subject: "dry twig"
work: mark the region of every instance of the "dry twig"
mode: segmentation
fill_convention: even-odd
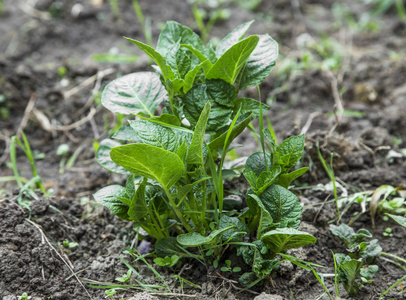
[[[25,220],[39,230],[43,242],[43,244],[45,240],[46,242],[49,246],[58,256],[68,268],[74,276],[78,282],[83,288],[86,292],[89,297],[89,299],[93,299],[86,288],[77,276],[73,270],[70,266],[65,260],[61,254],[57,251],[49,241],[45,235],[43,231],[39,225],[32,221],[28,219],[25,219]]]

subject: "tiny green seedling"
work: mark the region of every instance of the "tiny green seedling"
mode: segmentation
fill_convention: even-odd
[[[161,266],[166,267],[173,267],[179,261],[180,257],[176,255],[172,255],[171,257],[167,256],[163,258],[159,257],[155,259],[154,260],[155,263]]]
[[[31,298],[33,297],[29,296],[28,295],[28,294],[24,292],[21,296],[18,296],[18,300],[32,299]]]
[[[221,267],[221,271],[224,272],[230,272],[237,273],[241,271],[241,267],[236,267],[232,268],[231,265],[232,264],[231,260],[225,260],[225,264],[226,264],[225,266]]]
[[[69,248],[69,249],[74,248],[80,245],[76,242],[69,242],[66,238],[62,243],[64,247]]]
[[[109,289],[105,291],[106,296],[104,297],[107,298],[112,298],[110,299],[114,300],[114,296],[116,292],[116,289]]]

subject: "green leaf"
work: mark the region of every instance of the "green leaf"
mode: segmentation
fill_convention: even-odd
[[[137,136],[142,143],[148,144],[154,146],[159,147],[172,152],[175,152],[179,146],[178,138],[174,131],[170,128],[154,123],[150,122],[146,120],[133,120],[129,121],[130,125],[136,133]]]
[[[145,184],[141,184],[137,189],[133,198],[132,199],[129,211],[128,212],[128,216],[129,214],[131,220],[138,222],[142,224],[149,216],[149,211],[145,196]]]
[[[256,282],[258,282],[258,278],[254,272],[246,272],[238,279],[239,283],[243,286],[248,287],[250,286]]]
[[[297,136],[293,136],[285,140],[278,146],[277,151],[280,155],[279,162],[286,171],[292,168],[297,162],[301,157],[304,150],[305,137],[303,133],[302,135]]]
[[[359,287],[355,280],[359,277],[360,271],[363,264],[362,259],[357,260],[343,254],[335,254],[338,266],[338,275],[343,284],[345,289],[350,296],[354,296],[358,293]]]
[[[263,131],[265,137],[269,142],[274,150],[277,151],[278,144],[277,143],[272,134],[267,127]]]
[[[361,268],[360,273],[361,276],[368,280],[371,280],[375,275],[379,269],[380,268],[376,265],[368,265],[370,266],[365,266]]]
[[[331,224],[330,226],[330,230],[332,234],[339,237],[345,244],[348,249],[352,249],[357,246],[362,242],[364,241],[366,237],[370,238],[373,236],[372,235],[369,231],[365,229],[361,229],[356,232],[358,233],[355,233],[354,229],[351,227],[343,223],[344,224],[342,224],[338,226]]]
[[[148,121],[163,125],[172,125],[176,127],[179,126],[181,126],[181,123],[178,118],[174,115],[169,114],[165,113],[163,113],[159,116],[155,116],[153,117]]]
[[[359,248],[359,253],[362,258],[367,259],[371,258],[378,257],[381,252],[382,252],[382,248],[380,245],[378,240],[376,239],[374,239],[369,242],[364,242],[360,243]]]
[[[263,232],[266,232],[272,229],[274,229],[277,224],[274,224],[273,218],[268,210],[265,206],[261,199],[255,194],[247,193],[246,201],[249,208],[249,210],[250,214],[256,216],[257,219],[258,217],[257,234],[257,238],[259,239]]]
[[[207,102],[210,101],[211,107],[206,129],[206,133],[216,133],[227,126],[232,111],[233,101],[237,96],[235,88],[231,85],[221,80],[207,80],[206,83],[195,86],[183,97],[183,105],[184,103],[183,111],[187,120],[189,121],[192,126],[196,125],[202,111]]]
[[[100,144],[96,154],[96,161],[104,168],[111,172],[124,175],[130,175],[131,173],[127,171],[127,170],[113,162],[111,158],[110,157],[110,152],[113,147],[116,147],[121,145],[121,144],[117,142],[110,139],[104,139]]]
[[[203,66],[203,63],[197,65],[185,75],[184,81],[183,84],[183,92],[186,93],[193,87],[194,81],[198,73]]]
[[[236,80],[239,73],[243,67],[245,63],[255,48],[259,40],[259,36],[253,35],[235,44],[230,48],[215,62],[210,70],[206,76],[209,79],[221,79],[231,84],[234,84]]]
[[[238,136],[241,134],[241,133],[249,124],[254,118],[254,114],[250,114],[245,118],[241,121],[236,123],[232,129],[232,130],[229,136],[228,141],[230,143]],[[209,143],[208,146],[212,151],[220,149],[222,149],[224,145],[225,141],[227,137],[227,129],[226,131],[216,138]]]
[[[224,228],[212,231],[209,236],[205,237],[195,232],[192,233],[182,234],[177,237],[177,241],[182,245],[188,247],[195,247],[210,243],[211,241],[219,235],[228,230],[229,230],[235,226],[233,225]]]
[[[131,201],[128,197],[126,190],[124,187],[117,185],[113,185],[102,188],[93,195],[97,203],[101,204],[108,208],[117,216],[121,219],[128,221],[131,220],[127,213],[129,209],[128,203]]]
[[[206,177],[204,177],[190,184],[184,185],[178,190],[177,194],[177,198],[180,200],[182,200],[193,188],[195,186],[198,184],[210,179],[212,178],[208,176]]]
[[[265,157],[263,152],[255,152],[248,157],[245,168],[249,170],[254,172],[256,176],[259,176],[262,172],[267,171],[266,168],[266,164],[270,169],[271,165],[271,157],[269,153],[266,153]],[[266,163],[265,161],[266,158]]]
[[[191,143],[187,153],[186,159],[186,163],[191,164],[199,164],[203,165],[203,149],[204,137],[207,123],[209,116],[211,106],[209,100],[204,107],[203,111],[201,113],[195,128]]]
[[[302,212],[302,208],[297,197],[293,193],[286,189],[280,186],[276,185],[271,185],[261,194],[260,198],[264,206],[270,214],[272,218],[274,223],[280,223],[279,227],[288,227],[297,228],[300,223],[299,219]]]
[[[243,38],[251,25],[254,21],[253,19],[252,21],[245,23],[242,24],[237,27],[225,37],[221,40],[216,49],[216,53],[217,57],[221,57],[226,51]]]
[[[233,228],[222,233],[222,240],[225,241],[241,242],[243,240],[243,236],[239,235],[236,234],[240,232],[246,232],[244,233],[248,234],[248,228],[244,222],[243,222],[239,219],[235,217],[230,217],[226,215],[223,215],[220,220],[219,223],[219,229],[225,228],[231,226],[233,226]]]
[[[172,49],[167,53],[166,60],[167,65],[169,65],[172,70],[177,78],[184,78],[186,74],[190,71],[192,67],[192,63],[190,55],[190,51],[187,50],[183,48],[180,48],[180,44],[179,42],[174,45]]]
[[[186,158],[188,147],[186,143],[186,140],[184,140],[182,144],[179,147],[176,152],[176,153],[182,161],[183,162],[185,163],[186,159]]]
[[[274,253],[285,252],[290,249],[302,247],[309,244],[313,244],[318,240],[313,236],[307,232],[303,232],[292,228],[277,228],[277,229],[264,233],[261,238],[261,241],[266,244],[268,248],[272,250]]]
[[[138,46],[140,50],[141,50],[145,53],[151,58],[153,59],[160,69],[160,70],[165,81],[169,79],[173,80],[175,77],[175,75],[172,70],[167,64],[166,61],[162,55],[151,47],[143,43],[136,40],[134,40],[130,38],[124,37],[125,39]],[[142,73],[138,73],[136,74],[140,74]]]
[[[263,112],[267,111],[270,107],[269,106],[254,99],[250,98],[239,98],[234,100],[234,111],[237,111],[240,106],[241,110],[241,114],[249,113],[253,113],[253,118],[258,118],[260,115],[260,108],[262,104],[262,108]]]
[[[167,256],[176,255],[180,257],[189,257],[191,256],[189,252],[185,250],[183,246],[179,244],[176,238],[174,237],[167,237],[169,238],[165,238],[158,240],[155,244],[155,252],[159,257],[163,257]]]
[[[167,99],[167,93],[157,74],[150,72],[140,72],[127,75],[119,78],[109,83],[104,90],[101,97],[101,101],[104,107],[113,112],[124,114],[131,114],[136,115],[140,113],[146,115],[153,116],[155,111],[159,105]]]
[[[200,52],[204,52],[204,45],[199,36],[195,33],[189,28],[178,23],[174,21],[169,21],[162,30],[158,40],[157,47],[157,51],[162,54],[164,58],[173,47],[173,46],[179,42],[181,44],[189,44],[200,51]]]
[[[303,167],[292,172],[284,174],[281,174],[279,178],[278,179],[277,184],[285,188],[288,188],[292,181],[304,174],[309,168],[307,167]]]
[[[200,64],[202,67],[205,73],[207,74],[212,67],[213,66],[212,63],[207,56],[195,48],[191,45],[181,44],[181,47],[183,47],[187,49],[193,53],[197,58],[200,62]]]
[[[261,173],[256,182],[257,194],[259,195],[263,193],[277,178],[280,173],[281,173],[281,169],[280,166],[273,166],[270,171],[266,171]]]
[[[110,155],[113,161],[119,165],[120,165],[132,173],[140,175],[156,181],[158,182],[167,190],[178,181],[185,171],[183,163],[178,155],[167,150],[146,144],[130,144],[122,146],[116,147],[111,150]]]
[[[118,129],[113,135],[112,138],[115,139],[123,141],[139,142],[138,137],[137,139],[136,133],[132,127],[128,124],[127,124]]]
[[[387,213],[386,214],[386,215],[393,219],[395,221],[399,224],[404,227],[406,227],[406,214],[404,217],[391,214]]]
[[[257,192],[257,181],[258,177],[256,176],[255,172],[251,171],[252,170],[245,169],[243,172],[243,174],[246,179],[255,193]]]
[[[278,56],[278,45],[276,41],[271,38],[268,34],[259,36],[259,41],[255,49],[250,56],[248,60],[246,65],[243,70],[239,75],[237,81],[239,90],[245,89],[248,87],[257,85],[262,83],[269,74],[275,65],[275,61]]]
[[[271,274],[271,272],[281,263],[278,259],[268,260],[263,258],[259,250],[255,249],[253,268],[254,273],[260,278],[264,278]]]

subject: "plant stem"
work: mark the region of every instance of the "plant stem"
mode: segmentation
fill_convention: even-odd
[[[171,193],[164,187],[164,190],[169,200],[170,205],[174,211],[177,217],[181,222],[188,232],[194,232],[194,231],[188,223],[187,223],[172,197]]]
[[[382,255],[396,259],[401,262],[406,264],[406,259],[404,259],[396,255],[384,252],[381,252],[380,255]]]

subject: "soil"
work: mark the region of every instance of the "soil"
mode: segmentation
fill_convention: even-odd
[[[0,297],[4,300],[15,299],[25,292],[34,299],[105,299],[104,289],[90,287],[105,282],[119,283],[115,278],[125,275],[128,269],[122,260],[133,261],[126,249],[136,248],[140,243],[131,223],[121,221],[107,210],[94,204],[91,195],[103,186],[114,183],[123,184],[123,178],[108,173],[95,162],[92,143],[108,136],[108,130],[115,126],[118,119],[93,100],[92,91],[99,92],[112,78],[137,71],[150,70],[146,57],[125,41],[123,35],[144,41],[142,30],[136,18],[130,1],[119,1],[120,18],[113,16],[108,0],[98,6],[91,4],[98,1],[18,1],[4,0],[4,11],[0,16],[0,98],[0,143]],[[326,160],[334,153],[333,165],[336,178],[350,194],[359,191],[373,190],[382,185],[406,186],[406,58],[404,50],[406,39],[406,23],[399,19],[395,9],[390,9],[376,19],[379,29],[373,32],[361,29],[347,20],[359,20],[371,13],[372,7],[362,2],[344,0],[339,3],[349,9],[349,17],[338,22],[332,13],[338,10],[335,1],[264,1],[253,11],[244,9],[235,2],[228,1],[225,5],[231,12],[231,18],[216,23],[210,37],[222,37],[243,22],[256,19],[250,33],[269,33],[279,44],[281,53],[277,66],[261,87],[262,99],[272,106],[268,114],[279,140],[301,132],[306,132],[306,154],[301,164],[310,167],[310,171],[297,182],[294,190],[304,207],[301,229],[314,235],[318,240],[316,244],[289,252],[299,258],[326,266],[322,273],[335,273],[331,251],[345,253],[344,245],[329,232],[329,224],[336,216],[332,193],[324,188],[330,181],[318,158],[317,144]],[[252,299],[262,293],[257,299],[317,299],[324,291],[312,274],[285,262],[271,281],[241,293],[235,276],[197,265],[191,261],[174,273],[162,268],[157,268],[170,285],[172,293],[164,297],[182,299]],[[8,152],[11,137],[22,131],[26,134],[32,149],[44,157],[36,162],[38,172],[46,189],[53,192],[51,196],[35,191],[39,198],[29,201],[29,210],[17,204],[18,190],[15,183],[6,178],[13,176]],[[152,36],[156,42],[162,24],[171,19],[197,29],[187,0],[139,1],[144,15],[152,18]],[[366,228],[380,241],[383,251],[406,258],[406,229],[378,216],[374,232],[367,211],[352,224],[355,229]],[[376,262],[380,269],[372,283],[365,285],[354,299],[376,299],[405,273],[401,268],[380,258]],[[313,51],[314,59],[309,66],[303,65],[303,40],[313,39],[320,45],[327,36],[340,44],[332,49],[339,52],[340,69],[319,68],[316,64],[324,60]],[[132,63],[106,63],[94,60],[92,56],[110,51],[141,56]],[[56,155],[60,144],[69,144],[69,155],[78,154],[75,164],[60,172],[61,156]],[[116,292],[114,299],[154,299],[159,296],[127,288]],[[246,133],[237,141],[245,147],[237,149],[240,156],[247,156],[258,147],[251,134]],[[134,266],[148,284],[160,284],[149,268],[139,262]],[[31,179],[30,165],[23,153],[18,150],[18,168],[23,177]],[[195,289],[186,286],[183,291],[172,276],[178,274],[203,288]],[[385,299],[406,299],[400,285],[388,292]],[[245,194],[246,184],[242,178],[227,184]],[[354,203],[342,220],[348,223],[361,206]],[[333,294],[334,286],[331,278],[326,278],[327,287]],[[244,93],[251,97],[259,97],[255,88]],[[341,120],[338,115],[340,102],[345,110]],[[63,245],[64,240],[78,244],[71,248]],[[392,236],[382,235],[388,227],[392,228]],[[293,62],[290,71],[283,67],[287,61]],[[348,298],[343,289],[340,296]]]

